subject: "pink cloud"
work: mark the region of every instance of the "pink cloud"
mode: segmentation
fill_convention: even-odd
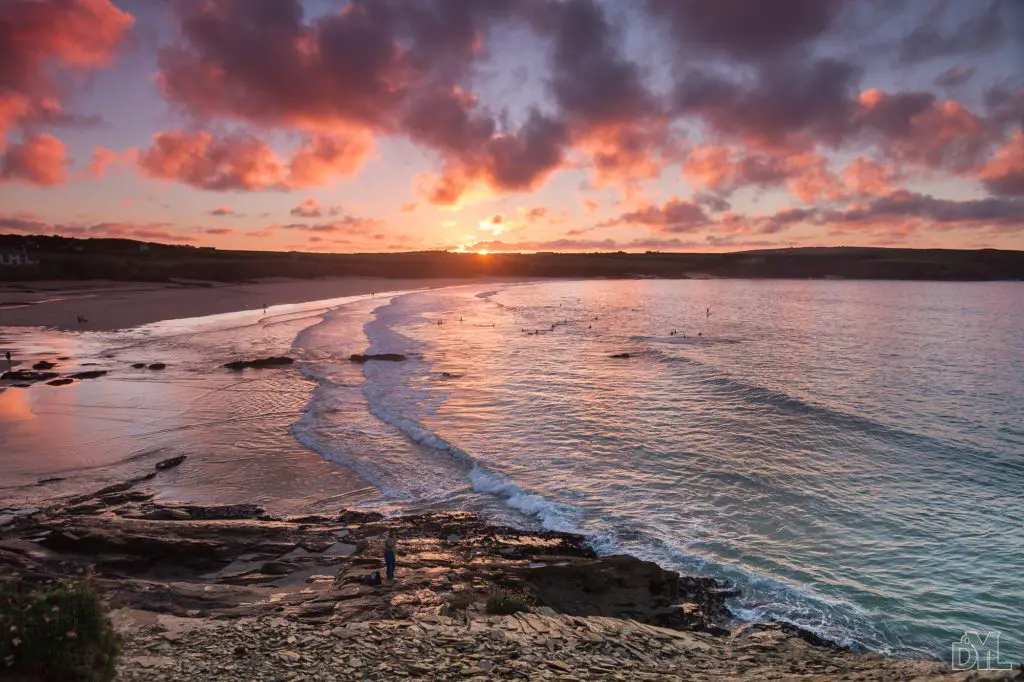
[[[117,153],[109,149],[99,146],[93,149],[92,158],[89,167],[89,172],[92,177],[97,178],[102,178],[107,173],[108,168],[119,161],[119,157]]]
[[[28,137],[19,144],[11,145],[0,159],[0,181],[16,181],[45,186],[52,186],[64,183],[67,179],[67,170],[69,163],[65,146],[60,140],[48,134],[36,134]]]
[[[332,176],[352,176],[358,171],[371,154],[373,146],[373,137],[366,133],[360,133],[347,136],[335,136],[317,135],[308,139],[292,158],[290,166],[290,177],[289,184],[294,187],[305,187],[325,185]]]
[[[179,181],[197,188],[217,191],[273,189],[284,187],[285,167],[275,153],[262,141],[249,137],[235,136],[218,139],[205,132],[193,133],[172,131],[158,133],[154,138],[154,146],[139,155],[138,164],[143,173],[153,178]]]
[[[319,218],[325,215],[334,216],[341,214],[341,206],[324,206],[314,197],[308,197],[290,211],[291,215],[298,217],[311,218]]]
[[[994,194],[1005,196],[1024,196],[1024,130],[1016,130],[1010,140],[1006,142],[986,164],[982,169],[980,175],[986,187]]]
[[[108,65],[134,22],[132,15],[119,9],[109,0],[5,0],[0,6],[0,90],[0,149],[7,130],[20,123],[54,120],[54,114],[62,114],[59,99],[66,84],[55,74],[53,66],[69,69],[95,69]]]
[[[241,191],[288,190],[323,184],[333,175],[351,175],[359,166],[371,149],[362,141],[320,136],[307,139],[290,160],[284,160],[264,142],[252,136],[239,134],[217,137],[208,132],[167,131],[155,134],[152,147],[138,152],[138,166],[145,175],[157,179],[178,181],[196,188],[214,191]]]

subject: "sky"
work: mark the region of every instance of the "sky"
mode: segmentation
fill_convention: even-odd
[[[466,251],[716,251],[825,245],[1024,249],[1024,3],[1014,0],[100,0],[0,0],[0,233],[127,238],[230,249],[366,252],[442,249]]]

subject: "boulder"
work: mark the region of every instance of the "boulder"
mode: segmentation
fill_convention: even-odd
[[[166,470],[178,466],[187,459],[187,455],[181,455],[161,461],[154,466],[158,470]]]
[[[631,357],[630,353],[620,353],[616,354],[613,354],[609,356],[610,358],[615,359],[630,359]]]
[[[161,370],[165,369],[167,365],[164,363],[153,363],[148,365],[148,369],[153,370]]]
[[[234,370],[240,370],[248,368],[260,368],[291,365],[295,359],[284,356],[278,356],[252,360],[237,360],[224,364],[223,367]]]
[[[398,362],[407,360],[407,356],[395,353],[384,353],[382,354],[353,354],[349,357],[351,362],[362,364],[372,360],[381,361]]]
[[[132,367],[136,369],[142,369],[147,367],[146,363],[134,363],[133,365],[132,363]]]
[[[70,384],[74,382],[74,380],[70,378],[62,378],[46,382],[49,386],[61,386]]]
[[[105,370],[92,370],[88,371],[76,373],[69,375],[70,378],[75,379],[86,379],[97,378],[106,375],[108,372]]]
[[[52,369],[56,366],[55,363],[43,360],[35,363],[32,367],[35,370],[47,370]]]

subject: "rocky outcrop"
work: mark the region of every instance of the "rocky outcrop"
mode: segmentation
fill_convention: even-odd
[[[49,386],[62,386],[71,384],[75,381],[70,378],[60,378],[62,379],[57,379],[46,382]]]
[[[37,370],[48,370],[53,369],[56,365],[56,363],[51,362],[43,360],[35,363],[32,365],[32,369]]]
[[[242,370],[248,368],[262,368],[291,365],[295,359],[284,356],[279,356],[277,357],[271,357],[253,360],[239,360],[230,362],[223,365],[223,367],[234,370]]]
[[[379,354],[353,354],[349,357],[351,362],[362,364],[371,361],[401,362],[407,359],[406,355],[395,353],[383,353]]]
[[[142,362],[138,363],[134,363],[132,364],[132,368],[137,369],[143,369],[147,367],[146,363],[140,363]]]
[[[0,580],[30,585],[88,573],[109,604],[125,638],[119,680],[161,680],[466,679],[773,679],[928,680],[950,672],[941,663],[887,660],[821,646],[778,624],[761,624],[734,629],[725,604],[735,590],[711,578],[687,577],[629,556],[597,557],[579,535],[492,526],[469,513],[440,513],[387,518],[375,513],[349,511],[338,515],[271,518],[257,505],[204,506],[157,501],[144,486],[162,471],[187,461],[176,457],[156,465],[158,470],[14,519],[0,529]],[[383,539],[390,530],[398,534],[398,581],[393,586],[367,579],[382,570]],[[513,615],[488,615],[487,603],[497,594],[523,607]]]
[[[613,354],[609,356],[610,358],[615,359],[630,359],[632,354],[628,353],[619,353],[617,354]]]

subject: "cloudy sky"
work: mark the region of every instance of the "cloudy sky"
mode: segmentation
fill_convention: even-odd
[[[664,250],[715,251],[793,245],[859,245],[1024,249],[1024,3],[1014,0],[42,0],[0,0],[0,232],[125,237],[228,248],[365,251],[459,248],[473,250]]]

